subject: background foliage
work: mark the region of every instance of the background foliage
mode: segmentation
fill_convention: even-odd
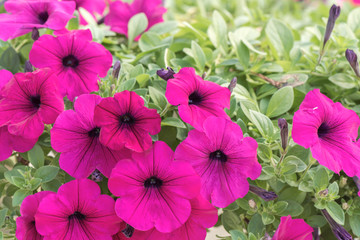
[[[91,30],[95,40],[111,51],[114,57],[121,60],[120,76],[116,80],[110,73],[101,81],[99,94],[104,97],[111,96],[116,92],[127,90],[134,91],[143,97],[148,107],[157,109],[162,117],[162,131],[152,139],[164,141],[174,149],[186,136],[191,127],[179,118],[176,107],[169,105],[165,97],[166,82],[156,75],[156,70],[169,66],[176,71],[183,67],[195,67],[199,75],[204,74],[205,79],[227,87],[232,78],[237,77],[237,85],[232,93],[231,106],[227,112],[234,122],[240,125],[245,135],[255,138],[259,144],[258,158],[263,168],[261,176],[251,184],[276,192],[279,197],[273,201],[267,202],[251,193],[224,209],[217,225],[222,225],[232,235],[223,239],[260,239],[266,232],[270,233],[278,227],[280,216],[290,215],[303,219],[313,227],[320,227],[322,239],[335,239],[319,209],[327,209],[331,216],[354,236],[360,236],[360,201],[355,184],[345,174],[338,175],[319,165],[309,151],[289,140],[289,147],[282,151],[277,118],[288,119],[290,133],[293,114],[298,108],[306,93],[313,88],[320,88],[322,93],[360,114],[359,82],[345,58],[345,51],[348,47],[359,54],[360,20],[360,10],[345,2],[332,35],[326,46],[326,52],[322,60],[318,61],[330,5],[326,5],[320,1],[298,2],[287,0],[165,0],[168,10],[165,22],[152,27],[138,42],[132,40],[148,26],[143,14],[136,15],[129,23],[129,39],[110,32],[108,28],[89,19]],[[0,224],[4,238],[14,239],[15,217],[19,215],[19,206],[26,196],[42,190],[56,191],[63,183],[70,181],[71,177],[59,168],[58,162],[59,154],[51,149],[49,132],[52,126],[48,125],[34,148],[26,153],[14,153],[11,158],[0,163]],[[14,73],[22,71],[33,43],[29,34],[7,42],[0,41],[0,66]],[[71,19],[68,29],[78,29],[79,25],[76,19]],[[109,193],[105,178],[100,184],[104,193]],[[66,101],[66,109],[72,109],[72,102]],[[40,34],[51,33],[51,30],[40,30]]]

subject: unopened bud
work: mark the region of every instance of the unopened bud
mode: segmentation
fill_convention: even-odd
[[[352,236],[340,225],[330,216],[326,209],[322,209],[324,210],[321,210],[324,216],[328,222],[336,238],[340,240],[353,240]]]
[[[329,190],[328,189],[324,189],[326,190],[323,190],[319,192],[319,196],[324,197],[326,197],[328,194]]]
[[[334,28],[336,19],[339,17],[341,9],[340,10],[340,6],[336,6],[334,3],[331,8],[330,8],[328,21],[327,24],[324,39],[323,46],[323,48],[329,39]]]
[[[201,77],[203,78],[201,79],[205,79],[205,78],[207,74],[208,73],[204,72]]]
[[[353,50],[347,49],[345,53],[345,55],[350,65],[355,73],[357,77],[360,77],[359,66],[356,53]]]
[[[248,203],[250,207],[250,208],[255,209],[256,209],[256,202],[252,199],[251,198],[248,202]]]
[[[157,74],[158,76],[166,81],[170,79],[174,78],[174,74],[175,74],[174,70],[170,67],[167,67],[167,71],[166,69],[161,69],[157,71]]]
[[[118,79],[121,67],[121,62],[118,60],[117,60],[114,65],[113,68],[113,70],[112,75],[114,79]]]
[[[345,177],[341,177],[340,179],[339,186],[341,188],[345,187],[347,184],[347,180],[349,180]]]
[[[122,231],[122,232],[125,236],[127,238],[131,238],[134,232],[134,228],[128,224],[127,224],[125,229],[123,230]]]
[[[276,199],[278,197],[275,192],[270,191],[266,191],[266,190],[256,186],[252,185],[249,186],[249,191],[250,191],[260,197],[266,201],[270,201]]]
[[[32,31],[31,38],[35,41],[39,39],[40,35],[38,30],[35,26]]]
[[[92,181],[97,182],[101,182],[103,179],[103,177],[100,171],[96,169],[91,175],[91,177]]]
[[[349,208],[349,204],[347,202],[343,202],[345,203],[342,203],[342,207],[345,211],[346,210]]]
[[[115,84],[111,84],[110,87],[110,94],[114,94],[113,93],[115,89]]]
[[[278,125],[280,129],[280,134],[283,151],[284,150],[287,148],[288,140],[288,125],[287,121],[283,118],[279,118],[281,119],[278,119]]]
[[[313,234],[312,232],[313,238],[315,240],[320,240],[319,229],[318,227],[313,227]]]
[[[233,90],[236,86],[237,82],[237,78],[235,76],[231,81],[228,87],[228,90],[229,88],[230,92],[233,92]]]
[[[31,61],[26,60],[28,61],[25,61],[24,73],[25,72],[33,72],[33,67],[31,63],[29,62]]]

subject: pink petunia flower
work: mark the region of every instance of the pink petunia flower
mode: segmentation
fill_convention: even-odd
[[[174,161],[173,152],[165,142],[156,141],[151,149],[141,153],[133,153],[132,160],[120,160],[112,172],[108,183],[109,189],[115,196],[119,196],[116,202],[115,207],[117,215],[127,223],[133,227],[142,231],[146,231],[155,227],[159,232],[171,232],[185,223],[189,218],[191,211],[191,207],[190,200],[199,195],[200,183],[200,177],[195,173],[190,164],[183,162]]]
[[[75,10],[75,2],[62,2],[50,0],[11,0],[4,3],[5,10],[9,13],[0,14],[0,24],[2,28],[0,32],[0,40],[6,41],[25,34],[31,32],[33,28],[48,28],[54,30],[59,30],[64,28],[69,20],[72,18]]]
[[[13,75],[10,71],[3,69],[1,70],[0,71],[0,99],[2,98],[1,96],[1,92],[5,86],[11,79],[13,76]]]
[[[100,188],[96,183],[86,179],[78,179],[68,182],[61,186],[56,194],[49,195],[42,200],[35,216],[36,227],[39,233],[47,239],[53,239],[72,240],[76,239],[103,240],[112,240],[111,236],[118,232],[121,220],[116,215],[114,209],[114,201],[109,195],[100,195]]]
[[[42,191],[26,197],[23,201],[21,205],[20,210],[21,216],[16,218],[16,238],[19,240],[41,240],[45,238],[37,232],[35,224],[35,215],[37,211],[39,205],[43,198],[49,195],[56,194],[50,191]]]
[[[298,144],[306,148],[310,148],[313,156],[321,164],[338,174],[342,169],[350,178],[360,172],[360,148],[357,147],[355,142],[358,135],[358,129],[360,125],[360,119],[354,111],[345,108],[339,103],[334,103],[331,99],[320,93],[320,89],[314,89],[307,94],[298,111],[294,113],[292,132],[292,139]]]
[[[194,129],[190,131],[188,136],[177,148],[175,152],[175,160],[188,161],[202,178],[201,194],[215,206],[223,208],[227,206],[238,198],[244,197],[250,189],[247,180],[248,176],[253,180],[260,176],[261,172],[261,166],[257,160],[257,143],[253,138],[249,137],[244,138],[240,127],[231,121],[220,117],[209,117],[204,123],[202,131]]]
[[[191,214],[188,220],[180,227],[173,231],[169,233],[162,233],[158,231],[154,228],[150,230],[145,232],[136,230],[133,235],[131,239],[134,240],[204,240],[206,237],[206,228],[209,228],[215,225],[218,219],[217,209],[214,207],[200,195],[199,196],[191,200],[190,201],[192,209]]]
[[[63,100],[58,92],[57,87],[58,80],[55,75],[51,73],[49,69],[42,69],[34,72],[22,73],[17,73],[14,76],[2,91],[3,98],[0,101],[0,126],[8,125],[8,129],[11,134],[21,136],[25,138],[32,139],[38,138],[42,133],[44,129],[44,124],[50,124],[54,123],[58,115],[63,111],[64,107]]]
[[[103,14],[104,11],[106,6],[105,0],[61,0],[64,1],[72,1],[76,3],[76,9],[78,10],[80,7],[85,9],[86,10],[96,19],[94,13]],[[87,21],[80,15],[80,24],[85,25],[87,25]]]
[[[39,68],[50,67],[62,81],[60,91],[63,96],[67,95],[71,102],[75,97],[85,93],[89,93],[94,91],[98,91],[99,87],[98,85],[99,77],[105,77],[112,64],[112,54],[100,44],[92,41],[92,36],[90,30],[73,30],[57,37],[54,37],[50,35],[43,35],[35,42],[29,54],[30,61],[35,67]]]
[[[196,128],[201,129],[204,121],[210,116],[216,116],[230,119],[223,109],[226,108],[230,108],[230,91],[228,88],[222,87],[215,83],[209,81],[205,81],[199,76],[195,74],[195,69],[187,67],[180,69],[178,74],[174,74],[175,79],[169,79],[168,81],[165,95],[170,104],[175,105],[179,105],[178,108],[179,114],[182,120]]]
[[[107,177],[109,177],[112,169],[120,159],[130,156],[129,151],[125,149],[120,151],[111,150],[100,143],[99,138],[100,129],[94,122],[94,111],[97,104],[99,104],[102,98],[97,95],[86,94],[81,96],[75,101],[74,110],[68,110],[59,115],[51,131],[51,143],[54,150],[61,153],[59,161],[60,167],[72,176],[76,178],[87,178],[96,168]]]
[[[120,1],[117,1],[110,3],[110,10],[109,14],[105,18],[105,24],[110,26],[112,31],[128,36],[128,23],[131,18],[135,15],[139,13],[143,13],[147,16],[148,22],[148,26],[145,32],[149,29],[154,25],[158,23],[163,22],[163,15],[166,11],[166,8],[162,7],[162,0],[134,0],[131,4]],[[141,37],[139,36],[134,40],[137,40]]]
[[[273,240],[311,240],[313,239],[312,232],[313,232],[313,228],[306,223],[303,219],[292,219],[290,215],[289,216],[285,216],[280,218],[280,224],[277,229],[272,239]]]
[[[161,127],[161,120],[160,116],[155,109],[149,109],[144,106],[144,102],[142,98],[134,92],[125,91],[117,93],[112,97],[105,98],[96,106],[94,118],[95,124],[101,128],[100,133],[100,142],[112,149],[119,150],[125,146],[127,148],[139,152],[144,151],[150,148],[152,144],[152,140],[149,134],[154,135],[159,134]]]

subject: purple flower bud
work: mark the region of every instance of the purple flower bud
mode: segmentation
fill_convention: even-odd
[[[35,41],[39,39],[40,35],[38,30],[35,26],[32,31],[31,38]]]
[[[330,226],[336,238],[340,240],[351,240],[353,239],[351,235],[340,225],[333,219],[332,218],[327,211],[328,210],[322,209],[324,210],[321,210],[323,214]]]
[[[95,182],[101,182],[103,179],[103,177],[100,171],[96,169],[91,175],[91,180]]]
[[[334,3],[331,8],[330,8],[328,21],[327,24],[324,38],[323,47],[324,47],[326,43],[329,39],[334,28],[336,19],[339,17],[341,9],[340,10],[340,6],[336,6]]]
[[[27,60],[25,63],[24,72],[33,72],[33,67],[31,63],[29,63],[31,62]]]
[[[113,70],[112,75],[114,79],[118,79],[120,70],[121,68],[121,62],[118,60],[117,60],[114,65],[113,68]]]
[[[228,87],[228,90],[229,88],[230,92],[233,92],[233,90],[236,86],[237,82],[237,78],[235,76],[231,81]]]
[[[127,224],[125,229],[123,230],[122,231],[122,232],[125,236],[127,238],[131,238],[134,232],[134,228],[128,224]]]
[[[313,227],[313,234],[312,232],[313,238],[315,240],[320,240],[319,232],[319,228],[315,227]]]
[[[288,125],[287,121],[283,118],[279,118],[281,119],[278,119],[278,125],[280,129],[280,134],[281,138],[282,148],[285,150],[287,146],[288,142]]]
[[[360,77],[359,66],[357,59],[357,55],[356,54],[353,50],[349,49],[347,49],[345,53],[345,55],[348,61],[351,66],[357,77]]]
[[[157,73],[158,76],[166,81],[170,79],[174,78],[174,74],[175,74],[174,70],[170,67],[167,67],[167,70],[165,69],[158,70]]]
[[[276,199],[278,197],[275,192],[267,191],[266,190],[256,186],[252,185],[249,186],[249,191],[250,191],[258,196],[262,198],[266,201],[270,201]]]

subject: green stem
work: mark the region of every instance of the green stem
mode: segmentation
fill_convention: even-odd
[[[172,105],[168,103],[161,113],[160,114],[161,117],[163,117],[168,111],[171,107]]]

